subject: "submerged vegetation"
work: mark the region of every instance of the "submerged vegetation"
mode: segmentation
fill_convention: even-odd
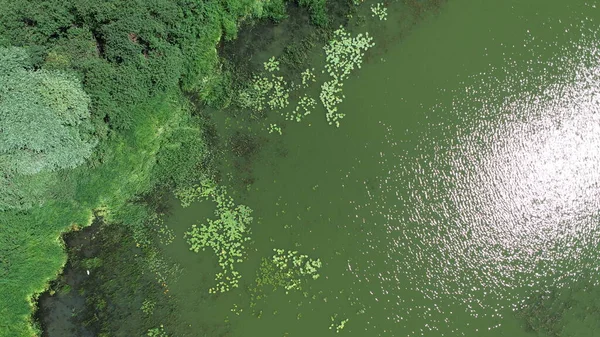
[[[544,292],[532,296],[522,303],[517,313],[519,317],[523,319],[527,330],[542,336],[554,337],[567,336],[581,337],[588,336],[594,336],[600,328],[600,286],[596,280],[590,280],[588,275],[584,275],[579,280],[568,283],[568,289],[550,289]]]
[[[51,286],[52,291],[43,295],[39,302],[40,308],[39,318],[50,336],[85,336],[89,335],[100,336],[126,335],[131,336],[144,336],[147,330],[156,327],[173,308],[169,295],[169,285],[178,278],[179,271],[176,265],[166,262],[162,255],[157,254],[154,244],[139,245],[139,235],[134,235],[131,228],[121,225],[109,225],[98,218],[93,225],[82,230],[70,233],[64,237],[68,245],[69,260],[67,272],[59,277],[58,282],[53,282]],[[69,305],[69,317],[43,314],[55,310],[59,312],[63,305]]]

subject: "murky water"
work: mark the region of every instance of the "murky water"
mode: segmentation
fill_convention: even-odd
[[[212,253],[192,253],[182,238],[184,230],[212,215],[211,203],[198,203],[187,209],[176,208],[167,221],[179,236],[166,253],[185,270],[178,281],[169,290],[179,304],[177,319],[167,324],[177,336],[323,336],[337,334],[328,328],[333,321],[349,320],[340,336],[534,336],[531,327],[552,336],[600,336],[598,291],[594,291],[599,274],[600,144],[600,14],[594,1],[479,1],[455,0],[443,6],[439,14],[422,21],[411,33],[398,39],[403,19],[391,3],[388,21],[370,20],[356,31],[369,30],[377,45],[365,66],[344,86],[346,101],[339,107],[347,114],[339,129],[327,126],[322,110],[310,115],[304,124],[285,124],[284,136],[264,134],[270,142],[252,165],[253,184],[237,193],[237,200],[255,209],[248,260],[240,264],[242,288],[216,297],[207,295],[215,271]],[[250,292],[261,258],[271,255],[273,247],[296,250],[323,260],[322,277],[312,283],[306,294],[275,291],[250,308]],[[541,308],[542,299],[547,297],[555,306]],[[230,309],[241,308],[239,315]]]

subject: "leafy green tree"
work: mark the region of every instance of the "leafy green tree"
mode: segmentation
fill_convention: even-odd
[[[66,168],[73,168],[84,162],[91,154],[96,142],[92,135],[93,129],[90,124],[88,107],[90,100],[75,77],[56,71],[40,70],[34,71],[31,67],[28,55],[24,49],[14,47],[0,48],[0,169],[5,176],[16,174],[26,175]]]

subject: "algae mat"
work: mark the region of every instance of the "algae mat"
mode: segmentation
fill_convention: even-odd
[[[346,115],[338,129],[325,124],[324,111],[316,111],[300,124],[285,124],[284,135],[265,134],[270,141],[252,167],[252,183],[237,192],[237,200],[253,208],[255,217],[247,260],[238,266],[242,275],[241,288],[217,296],[207,294],[215,273],[215,258],[209,253],[191,253],[182,237],[193,223],[201,223],[212,213],[210,202],[199,203],[185,209],[176,206],[167,221],[179,237],[165,252],[184,269],[179,281],[169,287],[179,309],[165,326],[176,336],[326,336],[337,334],[351,336],[583,336],[600,334],[600,298],[597,284],[600,262],[598,214],[600,207],[600,62],[599,43],[600,12],[592,1],[473,1],[459,0],[450,2],[416,26],[409,34],[399,31],[404,19],[390,2],[387,22],[370,19],[352,31],[369,31],[377,46],[368,53],[367,63],[344,84],[345,101],[339,107]],[[302,292],[268,291],[260,299],[252,298],[253,283],[262,257],[270,256],[274,248],[296,250],[324,262],[319,279],[308,282]]]

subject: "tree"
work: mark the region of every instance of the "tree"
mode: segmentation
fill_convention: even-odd
[[[33,70],[27,52],[21,47],[0,48],[0,171],[6,178],[15,175],[27,175],[58,170],[64,168],[73,168],[83,163],[91,154],[96,142],[93,136],[93,129],[89,116],[89,108],[90,100],[77,79],[73,76],[59,71]]]

